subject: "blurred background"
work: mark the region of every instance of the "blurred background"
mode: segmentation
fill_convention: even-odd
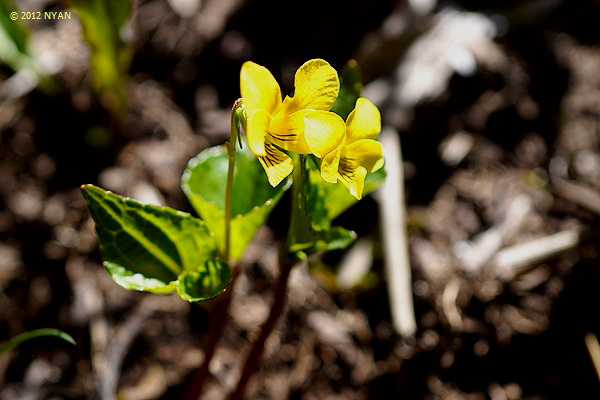
[[[193,212],[178,185],[187,161],[201,151],[228,139],[230,107],[239,95],[239,70],[244,61],[251,60],[267,67],[281,84],[284,95],[292,91],[295,70],[309,58],[324,58],[340,72],[348,60],[356,58],[362,70],[364,94],[380,108],[385,133],[401,138],[406,198],[393,206],[406,209],[411,282],[416,328],[413,334],[398,332],[390,311],[382,238],[389,234],[377,223],[389,210],[381,206],[381,193],[369,196],[340,217],[338,224],[356,231],[360,240],[346,253],[336,252],[293,270],[287,309],[266,345],[263,360],[248,388],[247,399],[571,399],[600,397],[599,377],[589,354],[598,348],[600,292],[599,237],[600,191],[600,0],[529,0],[368,0],[283,2],[272,0],[72,0],[0,0],[0,343],[26,330],[58,327],[76,338],[75,346],[51,337],[28,341],[0,359],[0,399],[183,399],[194,372],[203,361],[210,306],[186,303],[177,297],[128,292],[115,285],[102,267],[93,225],[78,189],[88,182],[139,200]],[[245,352],[267,316],[277,269],[277,242],[285,235],[288,201],[284,198],[249,250],[234,295],[229,320],[211,367],[202,399],[222,399],[235,387]]]

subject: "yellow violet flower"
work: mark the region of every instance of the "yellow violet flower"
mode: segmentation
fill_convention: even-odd
[[[275,146],[301,154],[313,154],[321,158],[340,145],[344,134],[344,123],[337,116],[329,111],[336,101],[340,87],[337,73],[325,60],[315,59],[306,62],[296,71],[294,84],[295,89],[293,98],[288,96],[282,101],[280,86],[268,69],[253,62],[244,62],[240,75],[240,86],[247,119],[246,131],[249,147],[258,158],[266,172],[271,185],[275,187],[292,172],[294,165],[290,157]],[[306,116],[319,123],[319,131],[304,128]]]
[[[367,174],[376,171],[384,165],[383,150],[381,143],[375,140],[381,131],[381,119],[379,110],[367,98],[358,98],[354,109],[349,115],[346,122],[346,133],[342,144],[323,158],[321,165],[321,175],[324,180],[330,183],[335,183],[339,180],[345,185],[353,196],[360,200],[364,189],[364,180]],[[312,119],[306,123],[320,125],[319,121],[314,122]]]

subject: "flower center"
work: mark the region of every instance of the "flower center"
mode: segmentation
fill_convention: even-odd
[[[342,179],[346,181],[346,182],[350,182],[354,176],[354,172],[356,168],[356,163],[353,158],[341,157],[339,163],[338,171]]]

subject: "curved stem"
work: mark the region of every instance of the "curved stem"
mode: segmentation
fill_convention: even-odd
[[[305,159],[303,155],[292,154],[295,165],[293,176],[290,223],[287,237],[279,255],[279,259],[280,275],[274,290],[274,294],[269,317],[262,326],[260,335],[253,344],[244,364],[241,377],[235,390],[230,396],[228,400],[243,400],[246,385],[256,369],[261,357],[266,339],[269,337],[282,313],[286,302],[287,287],[290,273],[294,264],[290,252],[290,247],[296,243],[296,238],[298,229],[299,218],[297,218],[298,212],[302,212],[306,205],[304,190],[304,182],[307,172],[305,168]]]
[[[242,104],[242,99],[237,99],[232,108],[230,126],[230,141],[226,144],[227,148],[229,161],[226,187],[225,206],[225,252],[224,257],[226,262],[229,262],[230,255],[231,217],[232,212],[231,208],[235,162],[236,154],[236,143],[238,139],[239,125],[238,118],[236,114],[237,110]]]
[[[255,371],[262,354],[264,346],[266,340],[273,330],[284,308],[286,297],[288,280],[292,266],[286,263],[284,257],[280,257],[280,275],[276,286],[274,290],[274,296],[269,317],[263,325],[261,331],[260,335],[252,345],[252,347],[246,359],[239,382],[234,392],[230,395],[229,400],[242,400],[243,398],[246,386],[250,378]]]
[[[197,370],[185,397],[186,400],[197,400],[200,396],[203,385],[209,374],[209,366],[227,319],[227,311],[231,301],[234,284],[239,273],[240,268],[236,265],[230,262],[231,225],[233,186],[236,152],[236,143],[239,138],[239,128],[241,117],[237,114],[243,104],[241,99],[237,99],[232,108],[230,124],[230,140],[226,145],[229,159],[225,198],[225,247],[223,256],[226,262],[232,266],[233,274],[229,287],[221,297],[215,300],[216,304],[211,313],[210,323],[208,335],[208,339],[205,350],[205,358],[202,365]]]
[[[234,267],[233,272],[232,281],[224,294],[215,301],[217,303],[211,312],[210,323],[207,342],[205,348],[205,355],[203,363],[196,371],[189,387],[186,393],[185,400],[195,400],[199,399],[203,385],[209,375],[209,366],[227,319],[228,308],[231,302],[233,289],[236,279],[239,274],[240,268]]]

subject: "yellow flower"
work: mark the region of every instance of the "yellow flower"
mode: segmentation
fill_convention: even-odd
[[[347,118],[345,138],[339,146],[324,157],[321,164],[321,175],[324,180],[330,183],[335,183],[339,180],[347,187],[352,195],[360,200],[364,189],[364,180],[367,173],[375,172],[383,166],[384,162],[382,144],[375,140],[381,131],[381,119],[379,111],[370,101],[364,98],[358,98],[354,109]],[[320,125],[318,121],[314,125]]]
[[[282,101],[281,90],[273,75],[264,67],[252,62],[243,63],[240,76],[240,86],[247,119],[246,132],[250,149],[256,154],[266,172],[271,185],[276,186],[293,171],[293,162],[289,156],[276,147],[302,154],[313,154],[321,158],[340,145],[344,134],[344,124],[337,116],[329,111],[335,102],[339,91],[339,81],[337,73],[325,60],[314,59],[306,62],[296,71],[294,84],[295,89],[293,98],[288,96]],[[308,115],[314,121],[318,121],[320,130],[305,129],[305,119]]]

